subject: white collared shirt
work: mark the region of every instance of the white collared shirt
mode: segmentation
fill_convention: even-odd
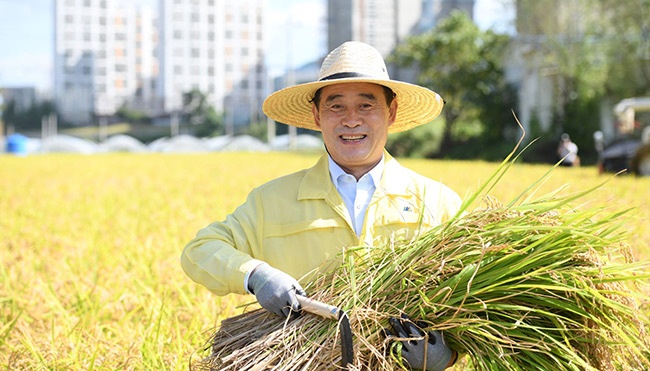
[[[383,154],[381,160],[375,167],[365,174],[357,181],[353,175],[346,173],[328,154],[330,176],[332,181],[343,200],[349,213],[356,235],[360,237],[363,226],[366,211],[383,172],[384,164],[384,159]]]

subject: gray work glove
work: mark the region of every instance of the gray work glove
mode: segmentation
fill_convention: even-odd
[[[256,297],[260,305],[267,310],[282,317],[293,316],[298,316],[300,311],[300,305],[296,297],[297,293],[306,297],[306,293],[296,279],[283,272],[265,263],[256,267],[249,276],[248,283],[248,288]]]
[[[392,317],[388,319],[392,329],[391,335],[400,338],[415,338],[422,337],[422,339],[402,340],[402,358],[407,361],[409,366],[413,369],[432,371],[441,371],[445,369],[455,354],[446,344],[443,335],[440,331],[428,332],[428,343],[424,337],[424,333],[421,328],[411,321],[408,317],[403,315],[402,318]],[[425,362],[425,353],[426,355],[426,365]]]

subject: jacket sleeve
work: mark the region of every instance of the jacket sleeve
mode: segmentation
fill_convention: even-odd
[[[249,196],[246,202],[240,206],[222,222],[215,222],[198,231],[197,236],[185,246],[181,256],[181,264],[184,271],[191,279],[207,288],[216,295],[226,295],[230,293],[245,294],[244,280],[247,273],[261,262],[252,257],[252,251],[256,250],[261,238],[259,234],[262,229],[260,224],[263,219],[261,203],[257,194],[254,190]]]

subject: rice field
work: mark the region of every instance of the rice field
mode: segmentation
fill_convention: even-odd
[[[112,154],[88,156],[62,154],[24,157],[0,156],[0,367],[14,370],[126,370],[139,369],[178,370],[187,369],[192,355],[201,349],[221,320],[239,314],[254,298],[243,296],[216,297],[187,278],[180,268],[179,258],[182,248],[198,229],[212,221],[222,219],[245,199],[251,188],[275,177],[310,166],[316,161],[318,154],[268,153],[212,153],[208,154]],[[533,197],[565,187],[564,192],[578,192],[607,182],[586,197],[578,207],[605,207],[611,210],[633,209],[626,221],[630,244],[637,259],[650,259],[650,178],[599,175],[594,167],[578,168],[557,168],[539,188],[525,192]],[[403,159],[401,163],[431,178],[442,181],[462,195],[469,195],[494,172],[498,164],[478,162],[437,161]],[[549,166],[516,164],[490,193],[494,198],[506,202],[519,195],[549,170]]]

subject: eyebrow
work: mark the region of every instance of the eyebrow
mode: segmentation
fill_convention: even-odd
[[[374,94],[370,93],[359,93],[358,96],[364,98],[375,101],[377,100]],[[343,97],[343,94],[335,94],[328,96],[324,102],[328,103],[336,99]]]

